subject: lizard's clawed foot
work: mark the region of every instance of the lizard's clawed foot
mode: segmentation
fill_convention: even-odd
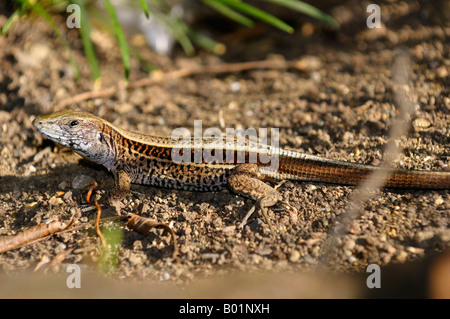
[[[262,215],[264,219],[264,220],[268,225],[271,232],[274,237],[276,236],[276,234],[273,227],[269,217],[268,217],[267,213],[267,209],[260,204],[259,201],[247,212],[247,213],[240,224],[240,228],[243,229],[246,224],[247,224],[249,217],[253,214],[256,209],[257,205]]]
[[[130,179],[128,175],[125,171],[121,170],[116,174],[116,186],[109,193],[107,197],[108,204],[113,207],[117,215],[120,215],[120,212],[124,205],[121,201],[125,198],[131,193],[130,189],[131,185]]]

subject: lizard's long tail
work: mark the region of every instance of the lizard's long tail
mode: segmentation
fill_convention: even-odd
[[[389,188],[409,188],[432,189],[450,189],[450,172],[443,172],[423,171],[400,169],[385,169],[385,168],[326,159],[291,151],[286,151],[286,154],[280,154],[278,170],[275,174],[267,174],[274,179],[282,180],[286,179],[293,180],[314,181],[331,183],[349,185],[356,185],[360,184],[369,177],[372,172],[376,171],[387,170],[386,174],[382,174],[385,178],[382,185]]]

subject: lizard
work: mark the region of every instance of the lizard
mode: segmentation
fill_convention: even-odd
[[[255,204],[249,211],[240,225],[241,229],[257,207],[274,235],[274,231],[266,210],[278,203],[291,207],[274,187],[270,186],[268,182],[281,182],[287,180],[321,182],[345,185],[357,185],[363,182],[371,172],[384,168],[369,165],[329,159],[259,143],[242,138],[236,138],[231,142],[223,139],[218,141],[205,138],[189,138],[181,141],[170,137],[152,136],[126,130],[90,113],[67,109],[47,115],[36,117],[33,121],[34,128],[44,137],[73,150],[80,155],[107,168],[114,176],[116,185],[112,193],[121,198],[130,192],[131,183],[199,192],[218,191],[227,188],[236,193],[254,200]],[[383,186],[389,188],[442,189],[450,189],[450,172],[391,169]],[[180,161],[179,156],[183,156],[187,161]],[[276,162],[275,169],[268,165]]]

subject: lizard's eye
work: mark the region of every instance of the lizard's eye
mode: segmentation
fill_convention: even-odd
[[[69,126],[72,128],[73,128],[79,125],[79,122],[76,120],[72,120],[74,121],[69,122]]]

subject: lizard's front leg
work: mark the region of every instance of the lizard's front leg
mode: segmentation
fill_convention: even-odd
[[[250,164],[242,164],[236,167],[228,178],[228,185],[231,189],[233,191],[256,200],[255,206],[250,209],[241,224],[241,228],[245,225],[248,219],[254,211],[255,207],[259,209],[274,236],[275,234],[273,227],[267,214],[267,207],[270,207],[282,201],[280,193],[275,189],[261,180],[258,165],[249,163]]]
[[[114,174],[115,180],[115,186],[110,192],[108,197],[108,201],[111,206],[115,208],[117,214],[120,215],[121,204],[120,203],[124,198],[130,194],[131,183],[130,178],[127,173],[123,170],[119,170]]]

